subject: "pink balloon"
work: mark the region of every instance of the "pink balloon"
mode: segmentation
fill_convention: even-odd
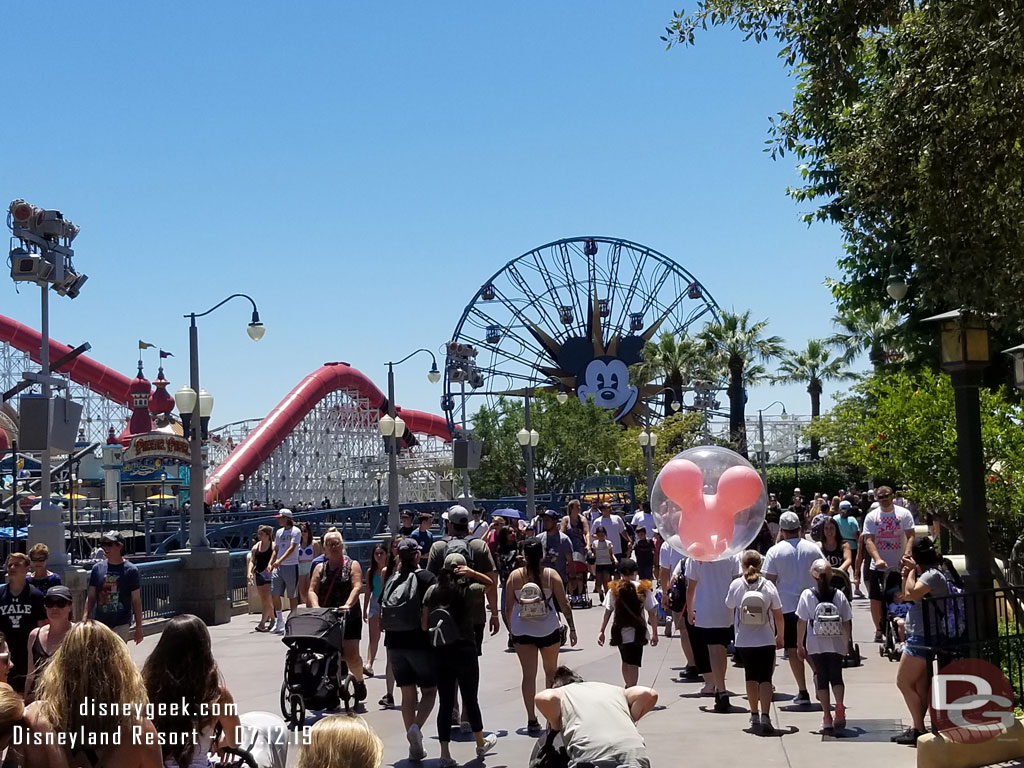
[[[763,490],[762,480],[753,469],[743,466],[734,466],[727,469],[719,479],[716,493],[706,495],[703,491],[703,472],[697,464],[686,459],[672,459],[663,469],[659,479],[662,492],[681,509],[678,533],[690,556],[702,560],[714,559],[728,549],[732,538],[736,515],[753,505],[760,497]]]

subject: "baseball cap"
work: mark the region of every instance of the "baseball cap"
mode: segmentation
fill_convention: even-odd
[[[794,495],[795,494],[799,494],[801,493],[801,489],[799,487],[795,487],[793,490]]]
[[[449,569],[453,569],[459,566],[463,566],[467,565],[467,561],[463,555],[459,553],[452,553],[447,555],[444,561],[444,568]]]
[[[121,532],[113,529],[102,534],[100,538],[100,543],[116,543],[123,544],[124,540]]]
[[[553,509],[546,509],[542,514],[546,516],[556,520],[560,520],[561,516],[559,512]]]
[[[822,558],[819,558],[814,561],[811,566],[810,572],[813,578],[817,579],[822,575],[831,571],[831,567],[828,561]]]
[[[406,554],[411,554],[412,552],[419,553],[420,551],[420,545],[415,539],[409,538],[404,538],[397,544],[397,551],[399,555]]]
[[[276,515],[276,517],[286,517],[293,520],[293,513],[290,509],[286,508],[281,508]]]
[[[465,508],[459,505],[453,505],[447,509],[448,520],[451,524],[456,526],[463,525],[468,525],[470,514]]]
[[[780,517],[779,523],[782,530],[789,531],[800,529],[801,527],[799,516],[791,510],[783,513]]]
[[[64,601],[70,604],[73,600],[71,590],[67,586],[59,585],[48,588],[45,594],[45,599],[51,599],[56,598]]]
[[[841,509],[852,509],[852,504],[849,500],[844,500],[840,502],[839,507]]]

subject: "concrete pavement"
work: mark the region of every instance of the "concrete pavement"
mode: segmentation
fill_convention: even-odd
[[[848,727],[842,738],[825,738],[820,732],[820,707],[793,708],[788,702],[796,692],[788,664],[780,660],[775,677],[777,692],[772,719],[781,735],[763,738],[748,732],[748,712],[740,695],[732,697],[733,711],[727,715],[711,712],[712,699],[698,697],[699,684],[672,682],[683,662],[677,637],[661,638],[657,648],[647,647],[639,683],[655,687],[661,696],[658,708],[640,721],[639,728],[647,742],[654,766],[670,766],[685,758],[687,765],[750,764],[753,756],[760,767],[818,768],[822,765],[882,764],[896,768],[915,766],[915,749],[890,744],[889,736],[903,729],[907,714],[894,682],[897,664],[879,657],[872,636],[867,600],[855,600],[854,634],[866,658],[863,666],[846,670]],[[526,766],[535,741],[525,732],[526,718],[520,691],[520,668],[515,654],[505,652],[505,632],[485,640],[481,668],[481,700],[486,730],[499,734],[498,747],[482,762],[476,759],[471,735],[453,734],[453,755],[465,765],[517,768]],[[241,711],[264,710],[278,714],[285,648],[278,636],[253,632],[259,617],[240,615],[229,624],[211,628],[214,655]],[[614,648],[601,648],[595,643],[602,610],[595,608],[574,613],[581,643],[574,649],[563,649],[559,661],[573,667],[587,679],[621,684],[618,654]],[[382,711],[376,703],[385,692],[383,648],[374,669],[379,675],[368,681],[369,694],[363,714],[385,742],[385,765],[407,768],[418,765],[407,760],[408,746],[398,710]],[[439,752],[433,718],[424,729],[427,756],[422,768],[437,768]],[[743,670],[730,666],[727,679],[730,691],[743,692]],[[132,648],[132,655],[140,664],[156,643],[157,635]],[[296,765],[297,748],[291,748],[288,766]]]

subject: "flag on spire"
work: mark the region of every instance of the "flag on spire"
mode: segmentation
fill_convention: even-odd
[[[139,340],[138,345],[139,351],[152,348],[156,348],[155,345],[142,341],[144,340]]]
[[[173,354],[160,349],[159,351],[159,355],[160,359],[164,359],[169,357],[173,357]]]

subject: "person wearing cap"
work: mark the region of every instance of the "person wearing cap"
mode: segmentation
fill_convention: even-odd
[[[412,511],[406,509],[401,511],[400,516],[400,526],[398,534],[404,537],[408,537],[415,529],[414,519]]]
[[[561,515],[556,510],[548,509],[543,512],[543,531],[538,537],[545,549],[545,565],[555,570],[562,580],[564,586],[568,588],[569,578],[568,571],[570,563],[573,559],[573,544],[569,536],[559,530]]]
[[[417,762],[428,756],[423,745],[422,728],[434,707],[437,691],[436,671],[433,664],[428,633],[421,623],[417,628],[405,630],[389,629],[385,631],[384,640],[395,681],[401,692],[401,710],[409,748],[409,760]],[[388,599],[410,579],[416,579],[414,594],[420,605],[427,591],[437,580],[434,574],[419,567],[420,551],[419,543],[411,538],[404,538],[397,544],[398,568],[389,574],[382,592],[382,609],[387,605]],[[382,610],[382,622],[386,621],[388,615]]]
[[[311,575],[307,603],[312,608],[336,608],[345,614],[344,631],[341,650],[349,670],[354,679],[354,699],[356,703],[366,700],[367,691],[364,679],[364,667],[360,654],[362,614],[358,607],[362,589],[362,571],[360,563],[346,555],[342,535],[337,531],[329,531],[323,538],[326,559],[314,568]]]
[[[868,589],[872,617],[876,625],[875,642],[881,642],[883,623],[885,617],[884,594],[900,582],[901,559],[909,555],[914,539],[914,520],[910,511],[893,503],[893,490],[887,486],[879,486],[875,491],[878,507],[869,512],[864,519],[864,555],[870,562]]]
[[[100,541],[105,559],[95,563],[90,571],[84,615],[84,621],[95,620],[109,627],[125,640],[133,638],[138,645],[143,639],[142,617],[141,580],[138,568],[123,558],[124,541],[119,531],[113,530],[102,535]],[[133,616],[135,621],[134,634],[130,629],[130,622]]]
[[[803,537],[801,520],[795,512],[787,511],[780,516],[781,540],[770,548],[765,556],[763,572],[766,577],[775,583],[781,600],[784,619],[784,648],[788,655],[788,660],[798,688],[798,692],[792,703],[798,706],[810,705],[810,699],[806,683],[805,660],[797,653],[798,643],[798,619],[796,611],[803,591],[814,586],[814,581],[811,575],[811,567],[816,560],[823,558],[820,547]]]
[[[276,516],[279,527],[275,534],[274,554],[269,567],[272,572],[271,587],[271,598],[275,614],[275,625],[271,631],[275,634],[284,635],[285,625],[282,608],[282,596],[287,595],[291,611],[295,611],[299,604],[299,552],[301,545],[301,531],[294,523],[292,510],[282,507]]]
[[[47,566],[49,553],[48,547],[42,543],[38,543],[29,549],[28,555],[31,562],[32,571],[27,578],[27,582],[36,588],[45,595],[48,589],[62,583],[59,575],[48,570]]]
[[[28,667],[28,638],[32,630],[43,624],[46,618],[43,593],[27,583],[30,561],[24,553],[12,552],[7,557],[6,562],[8,582],[0,587],[0,630],[8,642],[11,665],[8,682],[18,693],[23,693]]]
[[[502,624],[499,617],[497,579],[492,577],[496,570],[490,549],[485,540],[477,539],[469,539],[469,512],[461,505],[452,505],[447,511],[451,536],[433,543],[428,554],[426,568],[436,576],[440,574],[446,557],[454,552],[464,555],[471,569],[482,576],[487,577],[489,582],[486,586],[487,607],[490,613],[490,631],[492,635],[497,634]],[[477,648],[481,646],[487,617],[482,608],[474,617],[477,639]]]
[[[863,597],[861,590],[861,577],[860,558],[858,558],[858,542],[860,535],[860,528],[851,501],[845,499],[839,502],[838,511],[834,518],[838,526],[842,539],[848,543],[856,566],[852,570],[852,579],[856,596]]]
[[[485,520],[483,520],[483,515],[484,509],[477,507],[472,510],[472,518],[469,523],[469,530],[470,534],[468,538],[473,539],[487,539],[487,535],[490,529],[490,524]]]
[[[58,585],[49,588],[44,597],[44,606],[48,623],[31,631],[27,642],[30,655],[28,671],[25,684],[25,700],[28,705],[33,699],[34,683],[41,673],[46,664],[56,651],[64,637],[73,625],[72,618],[72,608],[73,600],[71,591],[67,586]]]

